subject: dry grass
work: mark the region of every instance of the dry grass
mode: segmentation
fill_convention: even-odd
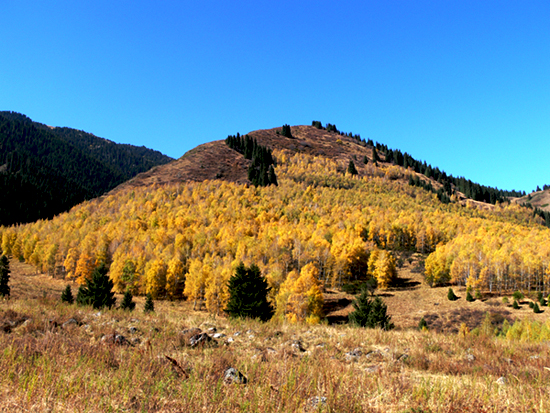
[[[192,311],[187,303],[156,302],[156,313],[146,315],[142,313],[143,301],[139,299],[135,312],[112,310],[99,313],[91,309],[60,304],[58,299],[65,283],[33,275],[22,275],[19,268],[13,278],[14,296],[9,302],[0,302],[0,325],[9,322],[15,323],[11,333],[0,333],[0,411],[71,412],[301,412],[305,411],[354,412],[537,412],[550,410],[550,400],[546,397],[550,388],[550,360],[548,344],[526,344],[489,337],[460,337],[455,334],[402,329],[388,332],[352,328],[348,326],[319,326],[291,325],[274,322],[264,324],[247,320],[230,320]],[[217,345],[191,348],[183,330],[195,327],[207,332],[210,327],[225,335],[217,340]],[[233,366],[248,378],[248,384],[224,384],[223,371]],[[101,337],[114,333],[124,335],[132,345],[116,345],[103,342]],[[400,291],[392,291],[387,300],[400,298]],[[313,397],[326,398],[326,402],[315,403]],[[62,325],[73,317],[78,323]],[[506,384],[496,383],[500,377],[505,377]],[[24,294],[26,282],[30,293]]]

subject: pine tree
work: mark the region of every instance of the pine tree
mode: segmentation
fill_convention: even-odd
[[[74,299],[70,285],[67,285],[61,296],[61,302],[65,302],[69,304],[73,304],[74,300]]]
[[[512,307],[515,309],[519,309],[520,308],[517,301],[515,300],[514,299]]]
[[[374,147],[373,146],[372,153],[372,162],[376,165],[379,160],[379,159],[376,148]]]
[[[368,164],[368,159],[366,155],[363,157],[363,162],[365,165]]]
[[[10,296],[10,290],[9,281],[10,277],[9,260],[6,255],[2,255],[0,259],[0,295],[5,298]]]
[[[105,307],[111,308],[115,304],[116,300],[114,296],[113,287],[113,283],[107,275],[108,269],[102,262],[93,272],[91,278],[87,279],[84,285],[81,285],[77,294],[77,303],[81,305],[91,305],[93,308],[98,309]]]
[[[379,327],[385,330],[391,329],[395,326],[391,322],[391,317],[387,313],[387,307],[381,299],[377,297],[373,300],[368,299],[368,290],[363,290],[353,302],[354,311],[348,315],[349,322],[353,325],[361,327],[374,328]]]
[[[136,304],[133,301],[133,296],[129,289],[124,293],[123,299],[120,306],[120,309],[126,310],[130,310],[130,311],[134,310]]]
[[[347,172],[352,175],[357,175],[358,173],[358,172],[353,161],[351,160],[350,160],[348,165]]]
[[[533,312],[537,314],[540,313],[541,313],[541,311],[537,303],[534,303],[533,308]]]
[[[471,295],[470,291],[467,291],[466,300],[466,301],[471,302],[475,301],[474,300],[473,296]]]
[[[291,131],[291,129],[289,125],[285,124],[284,126],[283,124],[281,135],[286,137],[289,138],[293,138]]]
[[[447,297],[450,301],[454,301],[458,299],[458,297],[457,297],[452,289],[453,288],[449,288]]]
[[[146,300],[144,308],[144,311],[145,313],[154,312],[154,304],[152,296],[149,292],[146,296]]]
[[[267,295],[270,289],[265,278],[261,276],[260,270],[254,263],[248,268],[241,262],[236,269],[235,274],[229,280],[228,284],[230,297],[225,311],[229,316],[234,318],[239,317],[258,318],[263,321],[269,320],[272,316],[274,311],[271,305],[267,300]]]

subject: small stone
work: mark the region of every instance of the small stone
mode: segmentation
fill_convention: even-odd
[[[215,345],[218,343],[213,339],[206,333],[202,333],[197,335],[193,336],[189,339],[189,343],[191,347],[195,347],[209,345]]]
[[[248,381],[246,377],[244,375],[234,368],[229,368],[224,371],[224,383],[228,385],[233,384],[246,384]]]
[[[304,411],[305,413],[309,412],[313,412],[323,410],[327,403],[327,398],[325,397],[320,397],[316,396],[306,400],[304,407]]]
[[[231,337],[227,338],[227,339],[225,343],[228,344],[233,343],[235,340]]]
[[[131,326],[128,330],[130,334],[134,334],[138,333],[138,329],[137,328],[132,326],[132,328]]]
[[[306,350],[303,345],[301,341],[300,340],[296,340],[292,342],[291,347],[291,348],[300,352],[305,352]]]
[[[218,339],[226,337],[226,335],[222,333],[216,333],[212,336],[214,339]]]
[[[77,320],[73,318],[70,319],[62,324],[62,327],[65,328],[69,327],[71,325],[77,325],[79,324]]]
[[[465,358],[468,362],[472,362],[475,361],[475,356],[472,354],[467,354]]]
[[[217,328],[216,327],[212,327],[208,329],[207,332],[209,334],[215,334],[217,332]]]
[[[507,379],[505,377],[501,377],[496,380],[496,382],[497,384],[502,386],[507,384]]]

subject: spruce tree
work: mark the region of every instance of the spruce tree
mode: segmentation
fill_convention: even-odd
[[[455,294],[452,288],[449,288],[447,297],[450,301],[454,301],[458,299],[458,298]]]
[[[512,307],[515,309],[519,309],[520,308],[518,302],[515,300],[514,299]]]
[[[426,329],[427,331],[428,327],[426,320],[422,317],[419,322],[418,327],[418,329],[422,331],[422,330]]]
[[[473,296],[471,295],[470,291],[467,291],[466,300],[466,301],[471,302],[475,301],[474,300]]]
[[[349,174],[356,175],[358,174],[358,172],[353,161],[351,160],[350,159],[348,166],[347,171]]]
[[[541,311],[537,303],[534,303],[533,308],[533,312],[537,314],[540,313],[541,313]]]
[[[148,293],[146,296],[146,300],[144,308],[144,311],[145,313],[154,312],[154,304],[153,299],[151,293]]]
[[[10,290],[9,281],[10,277],[9,260],[5,254],[0,257],[0,296],[9,298],[10,294]]]
[[[61,296],[61,302],[65,302],[69,304],[73,304],[74,300],[74,299],[70,285],[67,285]]]
[[[386,330],[392,329],[395,326],[391,322],[391,317],[387,313],[387,307],[381,299],[377,297],[373,300],[368,299],[368,290],[364,289],[362,291],[352,303],[354,310],[348,317],[350,324],[361,327],[374,328],[379,327]]]
[[[77,303],[81,305],[91,305],[93,308],[98,309],[105,307],[111,308],[115,304],[116,300],[114,296],[113,287],[113,283],[107,275],[108,269],[105,264],[101,263],[93,272],[91,278],[87,279],[85,284],[81,285],[77,294]]]
[[[123,299],[120,306],[120,309],[132,311],[135,307],[135,302],[133,302],[133,296],[130,290],[126,290],[125,295],[124,293]]]
[[[258,318],[263,321],[269,320],[272,316],[274,311],[271,305],[267,300],[267,295],[270,289],[265,278],[261,276],[260,270],[254,263],[248,268],[241,262],[236,269],[235,273],[230,279],[228,283],[230,297],[225,311],[231,318]]]

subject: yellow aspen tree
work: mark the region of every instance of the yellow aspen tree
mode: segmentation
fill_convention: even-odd
[[[186,276],[186,280],[184,293],[188,299],[194,301],[193,310],[197,309],[196,308],[197,301],[202,301],[204,297],[206,282],[210,272],[210,269],[206,267],[198,257],[190,261],[188,273]]]
[[[76,264],[75,275],[76,281],[80,284],[84,284],[86,280],[90,278],[92,273],[95,268],[95,259],[88,252],[84,252],[80,254],[80,255]]]
[[[168,263],[165,289],[168,297],[172,299],[180,298],[182,294],[183,290],[184,282],[184,266],[182,261],[178,258],[172,258]]]
[[[149,263],[148,267],[146,271],[146,293],[151,294],[154,299],[165,296],[166,292],[167,265],[160,259],[155,259]]]
[[[378,257],[375,263],[374,275],[377,280],[378,286],[381,289],[386,289],[396,280],[397,274],[394,256],[389,252],[384,250],[379,252]]]
[[[76,278],[75,271],[76,273],[76,268],[79,256],[79,251],[75,248],[70,248],[67,254],[63,264],[65,269],[67,279],[72,279]]]
[[[287,312],[294,315],[288,319],[301,321],[305,321],[311,324],[318,324],[322,315],[323,298],[318,277],[319,273],[317,267],[312,263],[308,263],[300,270],[300,275],[294,283],[292,287],[290,296],[288,297]]]
[[[228,289],[228,282],[234,272],[230,265],[221,265],[213,269],[207,282],[205,289],[205,296],[206,306],[209,312],[218,315],[221,313],[226,306],[230,296]]]

